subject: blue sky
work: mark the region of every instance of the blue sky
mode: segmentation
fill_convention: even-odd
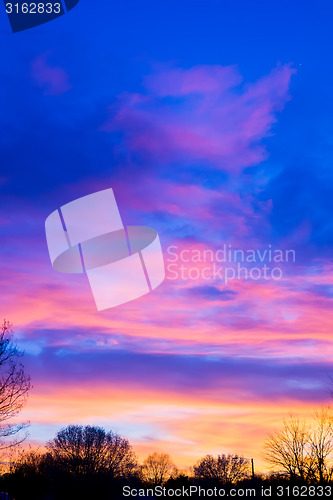
[[[135,435],[135,444],[142,454],[158,449],[171,452],[183,465],[198,454],[212,452],[221,421],[227,430],[217,441],[222,450],[258,456],[266,433],[272,431],[290,409],[305,415],[316,405],[329,403],[328,387],[333,355],[331,340],[332,258],[333,235],[332,158],[332,5],[328,2],[222,0],[153,2],[124,0],[120,2],[82,0],[69,14],[37,28],[12,34],[3,8],[0,13],[1,61],[0,67],[1,233],[1,313],[14,323],[19,344],[26,349],[26,363],[35,384],[23,417],[31,419],[34,440],[51,438],[55,428],[73,422],[108,422]],[[282,282],[236,282],[225,288],[219,283],[169,281],[144,299],[97,315],[87,283],[78,277],[58,275],[49,264],[43,222],[54,209],[78,197],[113,186],[125,224],[151,224],[159,232],[163,245],[174,244],[181,249],[216,248],[223,242],[246,248],[276,247],[296,249],[297,264],[285,267]],[[165,408],[173,408],[175,418],[164,417]],[[192,443],[185,452],[182,440]],[[147,437],[147,424],[154,430]]]

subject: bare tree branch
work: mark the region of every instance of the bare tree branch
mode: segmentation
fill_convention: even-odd
[[[31,387],[30,377],[25,374],[23,365],[20,363],[20,359],[23,355],[23,352],[19,350],[13,340],[13,335],[12,324],[5,319],[0,327],[0,449],[11,447],[16,445],[25,438],[7,443],[3,438],[9,437],[18,433],[28,425],[26,424],[18,424],[12,423],[12,419],[16,417],[22,409],[26,401],[28,393]]]
[[[200,460],[194,467],[194,474],[197,479],[203,479],[212,480],[224,483],[234,483],[249,476],[249,460],[239,455],[222,454],[215,457],[208,455]]]
[[[171,477],[176,473],[176,468],[168,454],[155,452],[148,456],[144,461],[141,469],[144,480],[148,483],[154,486],[162,485],[164,483]]]

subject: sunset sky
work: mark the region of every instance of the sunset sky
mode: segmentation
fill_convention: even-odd
[[[1,243],[0,247],[1,315],[13,323],[17,342],[25,352],[24,363],[34,385],[20,420],[30,420],[30,442],[42,445],[69,423],[100,425],[128,437],[140,459],[152,451],[169,452],[178,466],[190,466],[204,454],[239,453],[254,459],[256,468],[263,471],[262,446],[268,433],[278,429],[290,411],[307,419],[314,409],[331,403],[333,294],[332,97],[332,6],[328,1],[306,2],[243,0],[94,1],[82,0],[70,13],[40,27],[12,35],[4,8],[0,9],[1,62],[0,67],[1,134],[0,205]],[[166,281],[153,292],[119,307],[97,312],[86,276],[62,274],[52,270],[43,226],[48,215],[60,206],[82,196],[112,187],[125,225],[148,225],[158,230],[165,258]],[[185,279],[172,272],[170,248],[179,256],[214,253],[225,246],[232,249],[293,251],[296,259],[267,265],[281,269],[280,279],[204,279],[202,271],[208,262],[185,262]],[[263,265],[246,262],[247,269]]]

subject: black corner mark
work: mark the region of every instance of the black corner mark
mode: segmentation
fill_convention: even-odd
[[[15,0],[11,1],[7,0],[3,0],[13,33],[29,29],[40,25],[50,21],[63,15],[68,11],[74,8],[79,2],[79,0],[45,0],[41,1],[19,0]]]

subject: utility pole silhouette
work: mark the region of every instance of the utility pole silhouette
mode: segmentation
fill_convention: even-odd
[[[254,469],[254,460],[255,459],[251,458],[251,464],[252,474],[252,478],[253,480],[255,476]]]

